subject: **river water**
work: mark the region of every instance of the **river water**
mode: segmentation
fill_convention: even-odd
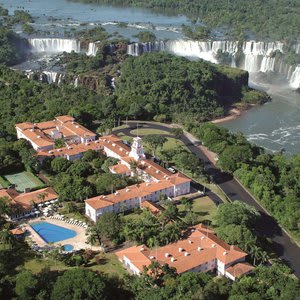
[[[168,16],[152,12],[144,9],[130,8],[119,8],[115,7],[76,3],[63,0],[2,0],[1,4],[12,12],[16,9],[23,9],[29,12],[35,19],[34,27],[45,31],[49,31],[48,35],[53,36],[63,36],[63,32],[72,28],[87,28],[100,24],[110,33],[117,31],[125,37],[134,40],[134,35],[140,31],[145,29],[153,31],[158,39],[176,39],[183,38],[180,30],[181,24],[187,24],[188,20],[183,16]],[[284,148],[287,154],[299,153],[300,147],[300,94],[290,90],[287,85],[281,86],[277,84],[269,85],[262,84],[261,82],[256,82],[257,86],[267,91],[272,97],[272,102],[260,107],[256,107],[245,113],[238,119],[224,123],[223,126],[235,132],[240,131],[244,133],[249,140],[271,151],[278,151]],[[127,28],[119,27],[116,22],[125,22],[130,24]],[[49,19],[50,16],[56,18],[55,22]]]
[[[109,33],[118,32],[123,36],[134,40],[133,36],[138,33],[140,29],[153,31],[158,39],[174,39],[183,37],[180,30],[182,24],[188,24],[187,18],[179,15],[167,16],[147,10],[138,8],[130,8],[105,6],[101,6],[94,4],[86,4],[71,2],[64,0],[0,0],[0,3],[12,13],[17,9],[23,9],[29,12],[34,18],[35,24],[32,25],[37,29],[46,31],[50,31],[51,35],[62,36],[63,32],[72,28],[81,28],[93,27],[96,25],[102,25]],[[123,22],[128,23],[128,27],[124,28],[117,25],[116,22]],[[53,22],[49,17],[55,18]]]

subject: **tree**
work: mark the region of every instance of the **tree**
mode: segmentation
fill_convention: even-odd
[[[92,168],[90,164],[88,162],[80,160],[77,160],[68,168],[67,173],[68,173],[73,176],[75,175],[76,176],[83,177],[83,178],[87,177],[92,174]]]
[[[52,300],[80,300],[84,299],[86,300],[103,299],[103,300],[107,299],[105,278],[103,276],[86,269],[70,269],[72,270],[65,271],[63,275],[58,277],[54,285],[51,297]]]
[[[67,171],[68,168],[70,167],[72,163],[66,159],[61,157],[57,157],[53,159],[51,163],[51,167],[52,171],[56,173],[56,174]]]
[[[90,150],[89,148],[89,150],[85,152],[82,158],[83,161],[87,162],[91,162],[95,159],[99,157],[99,153],[97,151],[93,150]]]
[[[246,144],[248,145],[242,145],[236,146],[238,145],[227,147],[219,156],[218,165],[225,171],[231,173],[232,173],[237,169],[239,164],[244,162],[248,162],[253,156],[252,150],[250,145]]]
[[[166,205],[166,206],[164,211],[158,216],[161,226],[162,230],[164,230],[166,224],[172,220],[176,220],[176,219],[178,216],[178,208],[174,203],[170,202]]]
[[[186,151],[182,151],[182,152],[177,153],[173,158],[174,161],[176,166],[177,167],[183,171],[188,171],[192,173],[196,176],[198,176],[203,172],[204,168],[204,164],[202,160],[201,160],[195,155]]]
[[[112,157],[108,157],[110,158],[107,158],[104,162],[102,166],[102,170],[103,170],[108,173],[109,171],[109,167],[117,164],[120,161],[117,159]]]
[[[155,153],[158,148],[162,148],[164,144],[167,140],[165,137],[159,135],[151,134],[149,135],[148,135],[143,138],[143,142],[147,144],[152,151],[152,155],[155,156]]]
[[[253,232],[244,225],[240,225],[232,224],[230,225],[225,225],[218,227],[216,231],[219,238],[220,238],[230,244],[236,245],[238,246],[245,251],[247,251],[256,244],[257,240],[256,236],[252,233]]]
[[[154,42],[156,39],[156,37],[154,33],[149,31],[140,31],[139,33],[134,36],[138,38],[140,42],[144,43],[149,42]]]
[[[0,197],[0,226],[3,221],[4,223],[4,220],[5,216],[10,214],[12,210],[11,202],[8,197]]]
[[[258,212],[257,212],[255,208],[240,201],[235,201],[231,203],[226,203],[219,205],[216,215],[214,219],[217,226],[220,227],[228,225],[243,225],[247,227],[253,226],[260,216]]]
[[[260,258],[261,253],[262,251],[258,246],[254,245],[250,248],[250,256],[252,257],[254,266],[256,265],[257,260],[261,259]]]
[[[0,232],[0,243],[6,245],[8,245],[9,248],[12,248],[15,243],[15,239],[13,235],[8,229],[2,229]]]
[[[15,291],[18,297],[18,299],[22,300],[35,299],[35,295],[37,294],[37,287],[38,281],[33,274],[29,271],[23,271],[16,276],[16,280]]]
[[[172,134],[176,137],[174,138],[180,139],[182,137],[183,133],[184,133],[182,128],[172,128],[171,130],[171,134]]]
[[[105,213],[97,220],[96,227],[101,236],[107,238],[114,240],[119,238],[120,228],[120,220],[117,214],[110,212],[106,212],[108,213]]]
[[[181,201],[181,203],[185,208],[186,210],[190,212],[192,210],[193,206],[192,200],[189,199],[185,197],[182,197],[180,201]]]

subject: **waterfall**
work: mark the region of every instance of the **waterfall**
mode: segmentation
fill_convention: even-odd
[[[296,89],[300,88],[300,65],[297,65],[290,78],[289,82],[290,86],[294,89]]]
[[[74,85],[77,89],[79,81],[79,77],[77,75],[74,81]]]
[[[98,50],[98,48],[95,42],[90,42],[88,46],[88,48],[87,55],[90,56],[96,56],[96,54]]]
[[[51,53],[70,52],[74,51],[76,52],[80,52],[80,42],[74,39],[49,38],[36,38],[34,39],[28,39],[31,49],[32,52],[42,52]]]
[[[295,68],[289,65],[287,65],[279,55],[274,55],[274,52],[284,53],[284,44],[281,42],[265,42],[247,41],[240,44],[236,41],[205,41],[183,40],[174,40],[158,41],[151,43],[133,43],[128,45],[127,54],[134,56],[140,55],[146,52],[163,51],[174,54],[179,56],[200,58],[214,63],[218,63],[217,55],[218,51],[221,51],[228,54],[230,59],[229,64],[233,67],[241,68],[251,73],[260,72],[274,72],[282,74],[289,80],[292,87],[299,87],[299,66]],[[296,52],[300,53],[300,44],[298,44],[293,46]]]
[[[139,43],[133,43],[128,45],[127,50],[127,54],[133,56],[138,56],[144,53],[151,52],[160,51],[164,51],[164,46],[165,42],[163,41],[155,41],[157,42]]]
[[[58,74],[57,72],[49,71],[42,71],[44,72],[41,72],[47,76],[47,80],[48,84],[56,83],[56,81]]]
[[[58,81],[58,83],[56,84],[60,85],[61,84],[63,79],[64,79],[65,75],[66,74],[59,74]]]

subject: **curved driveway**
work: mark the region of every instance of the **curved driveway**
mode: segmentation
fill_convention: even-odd
[[[259,235],[264,236],[271,239],[273,243],[273,248],[277,255],[288,263],[295,272],[295,275],[300,279],[300,249],[291,239],[286,233],[278,224],[274,218],[270,216],[262,206],[232,177],[222,172],[214,166],[198,146],[200,142],[193,142],[184,134],[180,139],[186,146],[186,147],[198,157],[204,161],[207,171],[213,178],[215,182],[224,192],[230,200],[239,200],[255,207],[262,215],[261,221],[257,224],[255,229]],[[156,129],[170,132],[171,128],[161,124],[132,121],[128,121],[129,128],[115,130],[113,134],[123,133],[129,136],[133,136],[130,131],[137,128],[137,123],[140,128],[146,127],[150,129]],[[212,197],[215,202],[219,202],[220,200],[216,195],[210,192],[210,197]]]

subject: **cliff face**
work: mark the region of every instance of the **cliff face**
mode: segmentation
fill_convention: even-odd
[[[221,99],[224,105],[231,104],[238,101],[242,98],[243,89],[248,89],[249,72],[237,69],[233,69],[225,66],[218,66],[219,72],[217,80],[214,81],[214,88],[221,97]]]

